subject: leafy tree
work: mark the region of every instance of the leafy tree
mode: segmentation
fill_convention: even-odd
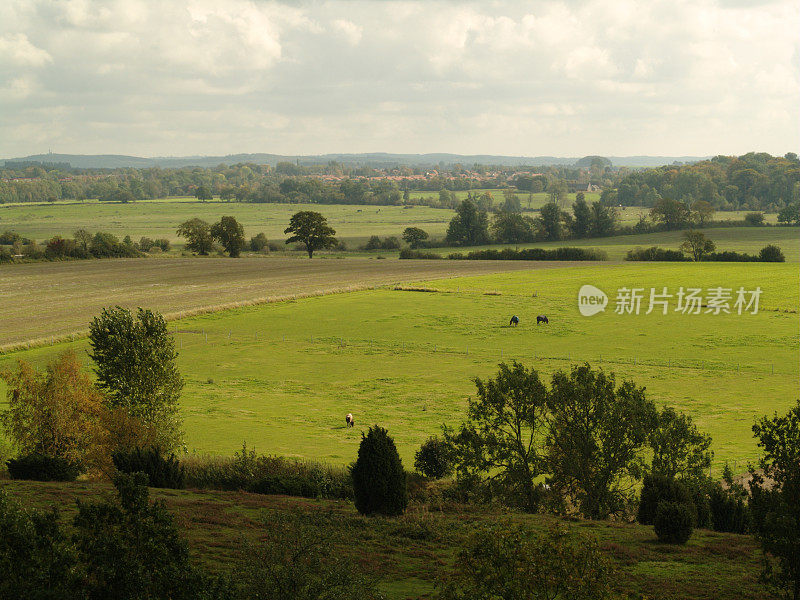
[[[591,211],[585,199],[585,195],[580,191],[576,196],[576,200],[573,204],[573,222],[572,227],[573,235],[577,238],[584,238],[589,235],[591,224]]]
[[[94,362],[97,384],[107,395],[110,407],[122,407],[132,416],[159,432],[159,444],[166,452],[175,449],[180,443],[178,411],[178,401],[183,385],[183,381],[177,369],[174,342],[168,333],[166,323],[160,314],[140,308],[135,318],[128,309],[117,307],[112,309],[104,309],[99,317],[95,317],[90,325],[90,356]]]
[[[649,435],[656,422],[656,408],[646,397],[643,389],[628,380],[616,388],[614,374],[592,369],[589,364],[574,367],[569,374],[559,371],[553,375],[549,403],[553,415],[547,443],[549,468],[552,474],[551,485],[556,492],[577,506],[582,514],[590,518],[603,518],[622,511],[632,498],[633,483],[642,476],[644,469],[644,453]]]
[[[640,523],[646,525],[653,524],[659,504],[663,502],[680,503],[694,505],[689,490],[682,482],[676,481],[673,477],[649,474],[644,477],[636,520]]]
[[[480,530],[474,534],[467,547],[461,551],[456,561],[454,574],[442,582],[441,600],[553,600],[557,599],[600,600],[611,598],[610,583],[612,572],[596,541],[561,528],[553,528],[544,534],[532,532],[520,526],[495,525]]]
[[[212,200],[213,196],[211,191],[206,185],[201,185],[196,189],[195,194],[196,198],[202,201]]]
[[[0,373],[0,378],[6,383],[8,408],[0,414],[0,420],[6,432],[22,455],[40,454],[45,456],[63,459],[84,469],[99,466],[103,460],[105,437],[101,422],[104,399],[92,383],[73,352],[65,352],[47,366],[44,371],[38,371],[27,362],[19,361],[16,370],[6,370]]]
[[[561,202],[567,197],[567,183],[562,179],[557,179],[550,182],[547,187],[547,191],[551,203],[555,204],[560,207]]]
[[[477,397],[469,399],[467,421],[456,430],[444,427],[445,439],[451,447],[457,479],[465,482],[481,480],[488,484],[491,491],[511,504],[532,512],[537,511],[540,500],[540,489],[536,479],[546,472],[545,458],[542,454],[542,444],[547,431],[547,391],[534,368],[529,370],[515,361],[510,367],[504,363],[500,364],[496,378],[484,381],[476,377]]]
[[[218,241],[229,254],[230,257],[238,257],[245,244],[244,230],[241,224],[239,224],[233,216],[223,216],[219,222],[211,226],[210,231],[212,238]]]
[[[704,256],[711,253],[715,250],[715,244],[710,240],[701,232],[690,230],[685,233],[685,240],[680,247],[681,251],[691,256],[694,261],[701,261]]]
[[[653,474],[693,481],[701,481],[711,464],[713,453],[710,449],[711,437],[700,432],[690,416],[677,412],[671,407],[666,407],[659,412],[655,428],[651,431],[649,443],[653,451],[651,470]]]
[[[402,514],[407,506],[406,475],[394,442],[385,429],[376,425],[371,427],[366,435],[363,434],[356,461],[352,468],[352,474],[356,509],[363,514],[379,514],[394,516]]]
[[[752,472],[750,505],[753,517],[753,528],[765,554],[765,562],[762,576],[765,582],[782,597],[793,600],[800,600],[800,400],[784,416],[764,417],[752,427],[763,455],[758,463],[762,473]]]
[[[788,224],[793,224],[795,225],[800,224],[800,202],[795,201],[789,203],[778,212],[778,222]]]
[[[501,243],[520,243],[532,241],[535,237],[534,230],[534,224],[530,217],[524,217],[517,212],[510,212],[502,211],[496,214],[492,222],[492,228],[493,234],[496,240]]]
[[[504,190],[504,201],[501,206],[500,210],[508,213],[520,213],[522,210],[521,203],[517,195],[514,191],[510,190]]]
[[[557,203],[551,201],[543,206],[541,210],[541,222],[545,237],[548,241],[553,241],[561,239],[562,235],[562,223],[561,225],[562,213]]]
[[[715,212],[714,206],[709,202],[705,200],[698,200],[693,203],[691,208],[694,217],[700,228],[705,227],[708,221],[712,219]]]
[[[655,203],[651,211],[651,217],[657,222],[661,223],[667,229],[678,229],[684,227],[689,221],[690,215],[690,211],[685,203],[667,198],[660,198]]]
[[[326,219],[322,214],[312,211],[301,211],[296,213],[291,217],[289,225],[284,232],[295,234],[286,240],[286,244],[297,242],[303,243],[311,259],[315,250],[334,247],[337,243],[335,236],[335,230],[328,225]]]
[[[406,241],[412,249],[416,249],[420,247],[424,241],[428,239],[429,236],[427,232],[417,227],[409,227],[404,230],[402,237],[404,241]]]
[[[595,237],[604,237],[613,235],[618,218],[616,210],[612,207],[607,205],[600,201],[592,202],[591,211],[591,234]]]
[[[479,209],[471,199],[464,199],[456,209],[456,215],[451,219],[446,236],[447,242],[465,246],[483,245],[489,241],[488,226],[488,216],[486,211]]]
[[[453,472],[453,467],[450,455],[450,447],[446,442],[436,437],[431,437],[423,443],[418,451],[416,452],[414,465],[416,470],[423,475],[430,478],[439,479],[449,475]]]
[[[89,246],[92,240],[92,236],[87,230],[83,229],[79,229],[74,232],[73,236],[76,242],[84,251],[88,252]]]
[[[200,255],[208,255],[213,246],[213,237],[211,231],[211,226],[206,222],[198,218],[193,218],[182,223],[177,230],[178,235],[187,239],[186,246],[187,249]]]

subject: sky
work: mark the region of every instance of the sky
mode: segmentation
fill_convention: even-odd
[[[152,156],[215,155],[255,152],[294,154],[366,152],[489,154],[536,156],[631,155],[699,156],[763,151],[778,154],[800,151],[800,3],[795,0],[592,0],[426,1],[105,0],[1,0],[0,5],[0,158],[47,152]]]

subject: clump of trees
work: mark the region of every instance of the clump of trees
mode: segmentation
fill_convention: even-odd
[[[444,436],[450,447],[457,483],[463,487],[531,512],[547,507],[558,512],[578,512],[590,518],[602,518],[627,512],[634,505],[636,485],[647,473],[700,473],[710,459],[708,438],[697,431],[690,419],[670,409],[659,411],[641,388],[629,381],[617,385],[613,374],[584,365],[555,373],[548,388],[535,370],[515,362],[511,366],[501,363],[496,379],[476,380],[477,395],[469,400],[467,420],[457,428],[444,427]],[[649,453],[655,455],[650,465],[645,461]]]
[[[187,240],[185,244],[186,249],[199,255],[207,255],[214,249],[214,243],[218,242],[225,251],[233,258],[238,257],[245,246],[246,242],[242,225],[233,216],[223,216],[220,221],[212,225],[199,218],[193,218],[186,221],[178,227],[177,234]]]

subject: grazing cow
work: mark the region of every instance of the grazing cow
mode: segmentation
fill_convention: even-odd
[[[543,315],[538,315],[537,318],[537,325],[541,324],[542,323],[549,324],[549,322],[547,316]]]
[[[348,413],[345,418],[346,422],[346,427],[353,427],[354,425],[354,419],[352,414]]]
[[[509,325],[512,325],[517,326],[519,322],[519,318],[515,315],[513,315],[510,321]]]

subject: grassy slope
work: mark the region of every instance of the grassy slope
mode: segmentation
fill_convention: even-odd
[[[346,261],[298,258],[273,258],[257,257],[234,260],[223,258],[184,259],[180,258],[94,260],[47,263],[41,262],[0,267],[0,287],[3,291],[3,301],[0,305],[0,347],[33,339],[56,337],[87,329],[89,322],[103,307],[117,305],[150,307],[168,315],[188,311],[271,298],[332,291],[344,288],[361,288],[427,277],[438,277],[537,268],[542,265],[501,263],[461,264],[454,261],[383,261],[350,258]]]
[[[151,490],[152,497],[164,499],[189,542],[193,555],[213,570],[222,571],[226,568],[243,539],[256,539],[267,535],[259,516],[268,511],[322,511],[338,517],[331,529],[319,532],[322,538],[336,532],[347,542],[336,547],[337,551],[357,558],[363,568],[382,578],[381,586],[391,599],[435,597],[435,580],[449,569],[456,552],[463,546],[474,526],[500,521],[521,522],[539,531],[557,523],[585,534],[596,536],[602,549],[617,571],[612,583],[616,592],[657,600],[685,600],[760,599],[766,597],[758,583],[759,552],[753,538],[698,530],[685,547],[657,544],[651,527],[628,524],[586,521],[563,521],[553,517],[537,515],[531,516],[476,511],[468,507],[450,506],[445,513],[412,504],[406,516],[396,520],[359,517],[350,503],[307,500],[274,496],[261,496],[242,493],[163,490]],[[5,488],[31,506],[41,508],[57,503],[65,519],[74,513],[75,499],[90,500],[109,490],[108,485],[85,483],[64,484],[27,482],[0,482],[0,489]],[[419,531],[431,532],[420,539]]]
[[[725,460],[736,461],[738,470],[757,453],[750,428],[756,416],[783,410],[796,398],[799,360],[797,336],[798,274],[795,264],[623,264],[522,272],[425,283],[454,293],[423,293],[383,289],[299,300],[199,316],[176,323],[180,369],[187,379],[183,405],[189,447],[201,451],[231,453],[245,440],[260,451],[347,463],[354,458],[362,427],[378,422],[395,434],[403,460],[408,465],[418,445],[444,422],[454,424],[462,418],[466,397],[475,391],[470,378],[492,376],[499,360],[519,359],[548,373],[577,361],[591,361],[646,386],[657,402],[673,404],[697,418],[699,425],[713,436],[717,472]],[[588,319],[577,314],[576,290],[587,282],[607,291],[613,304],[616,289],[624,285],[641,287],[718,286],[764,288],[759,315],[614,315],[612,309]],[[40,360],[65,347],[61,345],[13,355]],[[343,414],[354,413],[358,428],[344,429]],[[551,318],[550,326],[536,327],[534,317],[543,312]],[[506,327],[512,313],[522,318],[519,328]],[[483,295],[496,290],[503,295]]]

